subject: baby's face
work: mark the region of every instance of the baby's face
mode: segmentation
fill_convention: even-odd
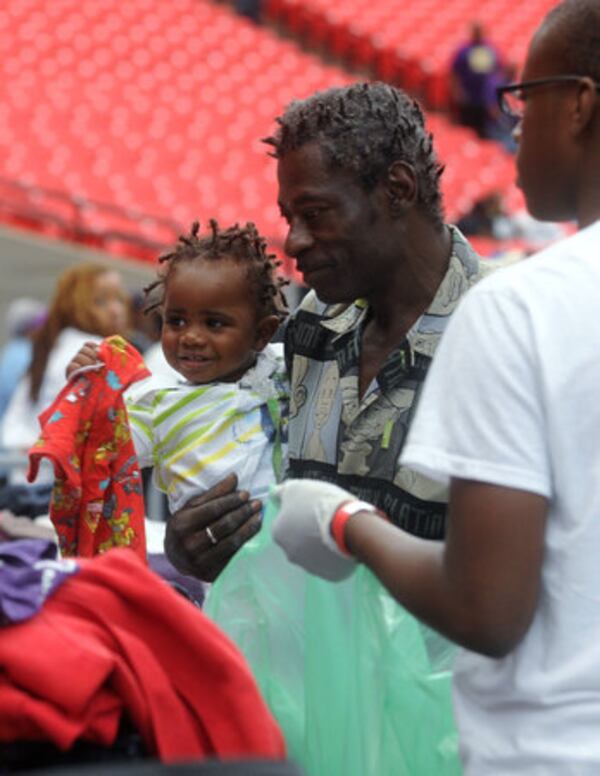
[[[217,260],[203,259],[178,264],[172,271],[167,281],[163,309],[162,346],[167,362],[192,384],[236,381],[252,366],[256,358],[257,328],[256,299],[249,286],[246,268],[232,259],[222,258]]]

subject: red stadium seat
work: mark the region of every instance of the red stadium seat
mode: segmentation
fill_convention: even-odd
[[[469,20],[476,19],[489,26],[490,35],[508,61],[518,65],[523,62],[527,43],[544,14],[555,5],[555,0],[533,0],[512,7],[507,15],[505,0],[457,0],[444,4],[436,0],[398,0],[392,5],[386,0],[348,0],[343,4],[333,4],[318,0],[274,0],[266,4],[266,15],[288,26],[290,31],[311,40],[313,34],[308,27],[309,23],[313,26],[315,39],[329,44],[329,52],[335,56],[347,58],[357,66],[369,66],[383,78],[388,78],[421,96],[434,108],[445,107],[449,103],[446,77],[451,54],[464,39]]]
[[[215,217],[222,223],[253,220],[279,252],[285,229],[276,207],[275,164],[259,140],[274,129],[274,119],[289,102],[330,86],[350,83],[352,76],[301,51],[290,41],[278,39],[272,32],[235,15],[228,7],[203,0],[174,0],[164,3],[112,0],[25,0],[0,6],[0,38],[6,77],[0,83],[0,177],[62,192],[67,203],[74,197],[118,208],[86,208],[75,233],[94,242],[111,233],[110,248],[124,253],[131,242],[121,236],[136,229],[141,240],[169,241],[193,220]],[[438,73],[453,39],[449,31],[461,21],[446,9],[433,14],[431,1],[397,3],[391,9],[385,0],[350,0],[342,5],[320,0],[268,0],[265,12],[279,21],[295,16],[299,27],[322,21],[314,41],[329,45],[365,64],[375,59],[380,77],[406,84],[440,106],[445,100],[445,85]],[[512,159],[494,144],[482,144],[467,131],[431,116],[440,156],[448,168],[443,180],[449,217],[456,218],[481,192],[496,184],[507,187],[512,179]],[[22,218],[44,230],[56,231],[74,212],[71,205],[58,217],[39,219],[40,202],[31,204],[29,216],[6,212],[6,219]],[[167,219],[172,226],[151,228],[126,215],[130,210]],[[464,14],[493,0],[464,0],[459,4]],[[537,14],[528,9],[527,18],[532,24]],[[146,248],[132,251],[149,256]],[[541,0],[532,3],[538,11]]]

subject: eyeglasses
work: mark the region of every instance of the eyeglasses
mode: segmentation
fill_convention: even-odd
[[[574,83],[579,83],[584,80],[589,80],[586,76],[566,75],[558,75],[548,78],[531,80],[520,83],[510,84],[496,89],[499,108],[504,114],[517,121],[521,121],[523,117],[524,109],[525,94],[526,90],[537,87],[555,85]],[[600,84],[595,83],[596,90],[600,92]]]

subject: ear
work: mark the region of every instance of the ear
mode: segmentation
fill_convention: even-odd
[[[392,215],[402,215],[414,206],[417,198],[418,190],[418,186],[414,168],[409,163],[397,160],[392,163],[388,169],[387,173],[386,188],[390,209]]]
[[[271,340],[275,333],[280,323],[279,318],[275,315],[270,315],[263,318],[257,323],[255,337],[254,348],[257,352],[262,351]]]
[[[588,129],[592,124],[594,117],[600,106],[600,94],[594,81],[590,78],[586,77],[582,77],[581,82],[577,90],[577,97],[572,114],[572,127],[575,134],[580,134]]]

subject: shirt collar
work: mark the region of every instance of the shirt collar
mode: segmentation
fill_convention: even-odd
[[[332,317],[323,318],[320,322],[320,325],[340,336],[354,329],[366,316],[368,309],[368,304],[364,299],[359,299],[347,306],[336,306],[327,311]],[[341,308],[342,311],[338,313],[337,310]]]
[[[447,271],[427,311],[417,319],[407,334],[408,341],[411,350],[432,357],[449,317],[454,311],[460,299],[473,282],[473,277],[480,272],[480,262],[479,258],[463,235],[455,226],[449,225],[452,239],[452,250]],[[336,338],[354,329],[362,323],[368,312],[368,304],[364,299],[359,299],[347,306],[336,305],[327,310],[328,317],[321,320],[320,325],[336,334]]]
[[[252,390],[264,398],[277,398],[281,393],[281,387],[274,378],[277,373],[282,373],[284,369],[283,362],[283,346],[279,343],[271,343],[258,353],[255,365],[246,372],[239,381],[239,387]]]

